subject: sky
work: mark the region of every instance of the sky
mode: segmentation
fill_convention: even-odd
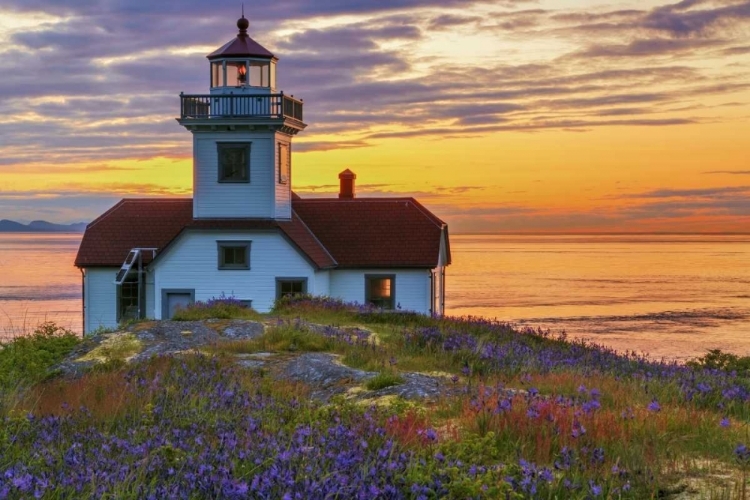
[[[357,174],[357,196],[414,196],[448,223],[452,232],[750,232],[750,0],[617,1],[595,0],[281,0],[245,2],[250,36],[279,57],[279,89],[304,99],[306,130],[293,139],[293,189],[302,196],[334,196],[338,189],[337,174],[348,167]],[[64,223],[92,220],[123,197],[186,197],[192,193],[192,135],[177,124],[179,93],[208,93],[210,68],[205,56],[235,36],[240,0],[3,0],[0,14],[0,218],[26,221],[41,219]]]

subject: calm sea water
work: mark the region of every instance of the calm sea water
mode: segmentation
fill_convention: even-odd
[[[446,306],[449,314],[486,316],[522,325],[538,326],[625,350],[633,350],[671,359],[684,359],[704,354],[708,349],[717,348],[750,356],[750,236],[613,236],[573,236],[453,235],[451,241],[454,263],[448,269]],[[43,320],[51,320],[77,331],[81,330],[81,277],[73,262],[81,236],[77,235],[0,234],[0,335],[21,334]]]
[[[0,337],[20,335],[31,330],[40,323],[48,320],[78,332],[82,331],[81,273],[73,264],[82,237],[77,234],[64,234],[0,233]]]

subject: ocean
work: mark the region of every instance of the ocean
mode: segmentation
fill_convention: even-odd
[[[606,345],[621,351],[631,350],[658,358],[685,360],[715,348],[750,356],[750,235],[534,235],[452,235],[451,242],[453,261],[447,272],[447,314],[490,317],[522,326],[533,326]],[[0,234],[0,336],[10,337],[30,331],[39,322],[49,320],[76,331],[81,332],[81,273],[72,265],[81,236],[74,234],[5,234]]]

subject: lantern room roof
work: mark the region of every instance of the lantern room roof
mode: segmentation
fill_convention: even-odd
[[[228,57],[251,57],[271,59],[277,59],[273,54],[248,36],[247,31],[249,23],[243,15],[237,22],[239,32],[235,38],[231,40],[221,47],[207,56],[208,60],[213,60]]]

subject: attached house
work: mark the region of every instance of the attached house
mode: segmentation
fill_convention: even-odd
[[[139,318],[169,319],[177,308],[224,295],[238,299],[262,313],[269,310],[277,298],[290,294],[306,293],[371,304],[387,309],[398,309],[438,315],[443,313],[445,297],[445,267],[451,263],[447,225],[413,198],[356,198],[356,175],[347,169],[339,175],[340,191],[337,198],[302,199],[292,191],[292,137],[304,129],[302,101],[276,91],[276,57],[247,36],[248,21],[243,17],[238,21],[239,35],[209,56],[211,89],[207,95],[181,95],[181,113],[178,122],[193,134],[193,199],[124,199],[87,226],[75,263],[83,275],[84,332],[113,327],[123,320]]]

